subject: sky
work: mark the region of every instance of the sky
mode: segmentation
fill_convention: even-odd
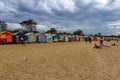
[[[19,23],[25,20],[32,19],[36,22],[37,22],[37,30],[41,32],[44,32],[50,29],[51,28],[55,28],[59,31],[57,32],[68,32],[72,33],[77,30],[80,29],[86,34],[96,34],[100,32],[104,35],[116,35],[120,34],[120,0],[0,0],[0,20],[5,21],[8,25],[8,29],[14,30],[15,29],[19,29],[23,27],[19,24]]]

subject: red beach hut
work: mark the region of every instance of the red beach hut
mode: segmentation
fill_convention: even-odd
[[[2,32],[0,34],[0,43],[12,43],[13,42],[12,35],[10,32],[6,31]]]

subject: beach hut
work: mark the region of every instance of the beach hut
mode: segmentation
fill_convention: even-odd
[[[13,41],[12,37],[12,33],[11,33],[7,31],[3,31],[5,32],[1,32],[0,35],[0,43],[12,43]]]
[[[75,41],[74,36],[73,34],[72,37],[72,41]]]
[[[79,41],[79,36],[78,35],[74,35],[74,41]]]
[[[27,42],[30,43],[36,42],[37,41],[36,37],[37,38],[35,34],[32,32],[25,34],[26,36]]]
[[[45,38],[47,43],[49,43],[53,42],[52,35],[53,34],[45,34]]]
[[[69,35],[69,42],[72,42],[72,35]]]
[[[61,33],[59,40],[61,42],[65,41],[64,40],[64,37],[66,37],[62,34]]]
[[[84,41],[85,40],[85,36],[80,36],[80,41]]]
[[[59,34],[53,34],[53,42],[58,42],[59,40]]]
[[[45,36],[45,34],[43,33],[41,33],[37,35],[37,41],[41,43],[44,43],[46,41]]]
[[[63,35],[65,36],[65,42],[68,42],[69,40],[69,35],[67,34]]]
[[[14,33],[13,36],[13,43],[16,44],[23,43],[25,39],[25,34],[24,34],[21,32],[16,32],[18,33]]]

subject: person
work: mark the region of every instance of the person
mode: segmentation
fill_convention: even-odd
[[[20,42],[23,46],[24,44],[24,38],[22,36],[20,39]]]
[[[111,46],[104,45],[103,42],[103,37],[101,37],[100,42],[100,47],[102,48],[106,47],[110,47]]]
[[[114,43],[110,45],[115,46],[117,45]]]
[[[119,40],[118,41],[118,37],[116,40],[117,44]]]
[[[94,48],[100,49],[102,47],[98,46],[95,42],[93,49]]]
[[[91,37],[89,37],[89,43],[93,42],[92,41]]]
[[[27,38],[28,37],[24,36],[24,43],[25,47],[27,43]]]
[[[25,46],[26,46],[27,40],[25,35],[23,35],[20,39],[22,45]]]
[[[86,44],[87,44],[88,38],[86,36],[85,39]]]
[[[104,46],[103,45],[103,37],[101,37],[100,42],[100,47]]]

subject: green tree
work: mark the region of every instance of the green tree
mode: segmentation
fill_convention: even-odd
[[[19,24],[25,28],[23,29],[25,29],[29,31],[36,31],[36,27],[37,23],[31,19],[24,21],[20,23]]]
[[[77,31],[74,31],[73,35],[77,35],[84,36],[84,34],[82,30],[78,29]]]
[[[0,21],[0,31],[6,31],[7,30],[7,26],[8,26],[5,21]]]
[[[99,31],[98,36],[101,36],[101,33]]]
[[[56,34],[57,32],[58,31],[54,28],[51,28],[51,29],[45,32],[46,33]]]

